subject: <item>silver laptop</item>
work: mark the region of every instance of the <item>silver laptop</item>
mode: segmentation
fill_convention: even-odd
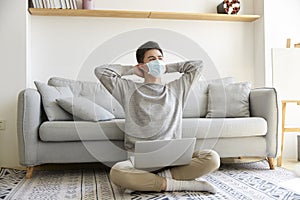
[[[165,167],[169,166],[184,165],[189,164],[192,158],[196,141],[196,138],[184,138],[180,139],[161,140],[147,141],[137,141],[135,144],[135,151],[132,157],[130,155],[130,159],[136,169],[141,169],[149,171],[153,171]]]

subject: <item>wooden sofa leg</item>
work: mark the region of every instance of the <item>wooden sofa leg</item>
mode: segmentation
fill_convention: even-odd
[[[275,169],[274,164],[274,158],[268,157],[267,158],[269,165],[270,169],[273,170]]]
[[[32,175],[34,168],[32,165],[31,167],[27,167],[26,176],[25,175],[26,179],[31,179],[32,177]]]

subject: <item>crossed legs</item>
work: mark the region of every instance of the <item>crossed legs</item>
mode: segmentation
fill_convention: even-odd
[[[126,161],[118,162],[111,168],[110,175],[112,182],[124,188],[136,191],[154,191],[158,192],[166,190],[167,185],[166,178],[150,172],[142,170],[135,169],[132,164],[129,160]],[[198,151],[193,154],[192,161],[187,165],[172,167],[169,168],[173,180],[191,181],[202,176],[210,173],[218,169],[220,165],[220,157],[215,151],[211,150],[204,150],[202,151]]]

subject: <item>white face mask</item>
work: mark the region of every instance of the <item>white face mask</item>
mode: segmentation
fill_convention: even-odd
[[[147,64],[149,71],[148,73],[155,77],[157,77],[157,78],[162,76],[166,71],[166,66],[164,61],[160,60],[155,60],[153,61],[147,63]]]

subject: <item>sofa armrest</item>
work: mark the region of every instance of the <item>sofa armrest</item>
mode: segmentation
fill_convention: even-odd
[[[25,89],[20,92],[18,96],[18,105],[17,128],[18,143],[19,153],[19,161],[21,165],[32,166],[36,165],[37,160],[38,146],[38,139],[39,141],[38,130],[40,125],[43,121],[42,112],[41,98],[39,92],[34,89]]]
[[[275,89],[276,88],[258,88],[256,89],[252,89],[250,93],[250,115],[253,117],[260,117],[264,118],[267,122],[267,128],[268,126],[266,137],[267,147],[266,152],[267,150],[267,156],[270,157],[277,157],[279,136],[278,133],[278,106],[277,93]]]

